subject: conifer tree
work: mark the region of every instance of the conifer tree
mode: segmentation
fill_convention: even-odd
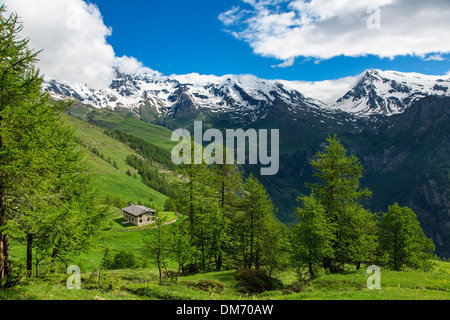
[[[211,222],[215,225],[213,232],[215,252],[216,270],[220,271],[224,260],[224,256],[232,244],[230,236],[230,228],[233,218],[234,218],[239,207],[239,201],[238,194],[242,186],[243,176],[241,169],[237,164],[226,164],[226,149],[224,146],[222,150],[223,160],[223,164],[215,164],[212,168],[212,182],[216,197],[214,201],[218,201],[218,209]]]
[[[384,213],[378,224],[380,248],[380,255],[383,255],[387,266],[392,269],[399,271],[405,268],[420,269],[426,269],[430,268],[430,260],[435,249],[433,241],[425,236],[415,213],[409,207],[401,207],[397,204],[390,206],[388,212]]]
[[[0,278],[10,274],[8,237],[11,233],[19,237],[23,232],[27,237],[29,246],[33,245],[32,239],[39,239],[43,255],[51,254],[53,258],[67,256],[67,252],[73,252],[89,247],[98,229],[99,224],[104,218],[105,211],[95,206],[95,195],[92,189],[92,179],[83,160],[83,154],[79,151],[74,131],[68,126],[62,113],[68,106],[69,102],[53,102],[40,90],[43,80],[35,66],[38,54],[28,48],[29,40],[19,38],[22,27],[14,13],[5,18],[6,9],[3,5],[0,10],[0,176]]]
[[[143,246],[142,251],[145,256],[149,257],[154,260],[157,264],[159,272],[159,283],[162,284],[163,268],[167,271],[167,266],[166,264],[170,254],[171,245],[172,239],[166,228],[163,227],[168,220],[167,216],[160,212],[157,212],[155,216],[155,230],[147,230],[145,235],[143,238]]]
[[[316,271],[317,266],[322,264],[322,261],[326,258],[332,258],[334,254],[332,244],[335,237],[334,234],[335,225],[329,222],[325,215],[325,211],[323,207],[312,194],[312,195],[297,199],[302,203],[302,207],[297,209],[298,219],[299,223],[293,227],[291,238],[292,259],[295,266],[299,268],[303,265],[307,264],[311,279],[316,276]]]
[[[265,240],[269,235],[277,232],[277,229],[269,228],[269,226],[273,227],[276,220],[274,206],[265,189],[259,181],[251,174],[242,186],[242,212],[235,221],[235,227],[238,228],[240,236],[240,251],[242,252],[243,263],[244,267],[250,269],[254,266],[257,270],[262,267],[268,243]]]
[[[319,181],[307,184],[323,208],[326,220],[335,226],[334,231],[335,236],[332,245],[334,258],[324,257],[323,266],[333,272],[341,270],[345,262],[351,262],[356,264],[376,249],[374,238],[368,235],[374,217],[360,206],[371,197],[371,192],[366,188],[360,189],[360,179],[364,170],[355,154],[347,155],[347,151],[335,135],[333,138],[325,139],[328,143],[323,151],[319,151],[311,162],[314,169],[314,176]],[[364,243],[365,257],[357,248]],[[362,227],[362,232],[352,232],[357,225]]]

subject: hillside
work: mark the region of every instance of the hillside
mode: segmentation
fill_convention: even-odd
[[[449,257],[448,244],[449,235],[448,224],[450,206],[448,202],[449,183],[448,176],[448,151],[449,128],[447,123],[450,98],[429,96],[416,101],[403,112],[389,116],[377,115],[361,118],[345,113],[322,113],[310,108],[299,109],[294,113],[285,102],[279,101],[268,110],[267,117],[262,118],[243,128],[251,128],[280,129],[280,170],[276,176],[259,176],[278,209],[278,218],[287,225],[295,222],[296,197],[309,192],[304,183],[312,181],[312,170],[308,163],[327,136],[337,134],[347,148],[359,157],[365,169],[362,184],[374,192],[373,200],[367,206],[375,212],[384,212],[390,204],[397,202],[401,205],[413,207],[428,237],[432,237],[436,245],[436,253],[443,257]],[[81,119],[111,129],[119,129],[132,135],[160,146],[169,152],[174,145],[170,140],[171,130],[144,121],[134,114],[90,107],[77,102],[69,113]],[[223,130],[229,128],[239,128],[238,124],[230,125],[222,121],[220,117],[208,117],[202,112],[203,119],[210,125]],[[182,116],[171,117],[173,123],[184,122],[192,124]],[[259,175],[259,168],[255,166],[245,166],[246,171]]]
[[[135,136],[170,152],[175,144],[171,140],[172,131],[164,127],[143,121],[134,114],[130,112],[126,113],[119,113],[109,109],[97,109],[89,105],[85,105],[74,99],[72,106],[68,108],[67,113],[71,116],[78,119],[98,126],[104,129],[118,130]]]
[[[90,151],[93,147],[98,151],[98,155],[88,151],[87,153],[88,161],[92,165],[92,169],[97,177],[97,181],[100,194],[104,196],[109,195],[115,197],[120,196],[123,201],[137,203],[148,203],[153,202],[158,206],[163,207],[167,196],[147,186],[141,182],[141,177],[137,171],[126,163],[126,157],[130,155],[140,157],[138,153],[125,144],[114,139],[104,133],[104,129],[92,124],[82,121],[68,115],[68,120],[76,129],[77,135],[86,149]],[[117,163],[117,168],[114,167],[113,163]],[[128,169],[132,176],[127,175]]]
[[[205,305],[209,305],[208,301],[241,301],[240,304],[246,304],[250,301],[268,302],[275,300],[293,300],[305,302],[305,300],[449,300],[449,282],[450,263],[436,262],[435,270],[427,273],[415,272],[403,272],[383,271],[381,278],[381,290],[371,290],[366,287],[367,277],[365,270],[355,271],[349,271],[344,274],[334,275],[322,275],[303,288],[293,285],[295,278],[294,272],[284,272],[276,275],[282,279],[283,288],[252,295],[245,294],[239,291],[239,287],[233,275],[233,271],[214,272],[189,276],[183,276],[177,281],[168,281],[161,285],[158,284],[158,269],[119,270],[104,272],[101,277],[100,285],[97,281],[98,274],[94,272],[87,272],[82,274],[81,290],[67,290],[65,278],[55,276],[54,281],[37,279],[25,285],[20,285],[11,289],[0,291],[0,300],[146,300],[146,307],[153,306],[149,300],[155,301],[154,307],[160,309],[164,304],[161,300],[176,300],[169,305],[173,307],[174,314],[177,307],[200,301]],[[276,302],[274,311],[279,314],[284,312]],[[286,308],[294,310],[293,305],[283,305]]]

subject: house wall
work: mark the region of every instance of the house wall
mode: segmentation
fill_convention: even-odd
[[[154,223],[154,216],[150,214],[145,214],[138,217],[136,217],[126,212],[123,212],[123,218],[128,221],[129,221],[135,225],[138,226],[146,225]]]

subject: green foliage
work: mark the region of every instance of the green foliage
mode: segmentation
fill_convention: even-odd
[[[136,151],[147,160],[152,163],[157,163],[162,165],[170,170],[175,170],[175,166],[171,159],[171,153],[153,144],[131,135],[123,132],[119,130],[105,130],[104,133],[112,137],[117,140],[126,144],[132,149]]]
[[[122,198],[120,194],[118,195],[112,196],[114,195],[107,194],[105,197],[104,204],[106,205],[110,205],[112,206],[120,209],[126,207],[126,203]]]
[[[283,288],[283,284],[280,280],[270,276],[265,273],[264,271],[251,269],[239,269],[235,271],[234,276],[238,284],[239,290],[240,292],[250,294],[257,294],[262,292],[275,290]]]
[[[311,278],[315,278],[315,268],[322,263],[325,258],[331,259],[334,254],[332,244],[335,238],[334,231],[336,226],[327,219],[325,215],[325,211],[323,207],[313,195],[297,199],[302,202],[302,208],[297,210],[299,223],[293,227],[291,238],[292,261],[296,265],[308,265]]]
[[[174,192],[171,184],[166,176],[160,173],[158,169],[154,167],[154,166],[150,161],[141,159],[137,156],[133,155],[128,155],[126,158],[126,163],[130,166],[136,169],[141,176],[142,183],[168,196],[172,196]]]
[[[128,252],[124,250],[120,250],[122,251],[116,252],[113,256],[110,251],[106,251],[102,263],[103,267],[107,270],[130,269],[134,269],[138,267],[138,261],[133,252]]]
[[[363,169],[357,158],[353,155],[347,157],[345,149],[335,137],[327,139],[328,144],[323,152],[318,152],[311,164],[316,170],[314,174],[320,181],[308,184],[312,191],[312,195],[300,199],[303,203],[302,209],[297,209],[299,223],[293,229],[291,237],[292,260],[297,267],[301,268],[302,264],[308,264],[311,277],[315,276],[317,266],[321,265],[332,272],[343,270],[345,263],[353,263],[358,270],[362,263],[376,263],[384,265],[399,271],[405,267],[416,269],[424,269],[429,268],[428,260],[431,259],[434,248],[432,241],[424,236],[416,216],[410,208],[401,208],[397,205],[391,206],[388,213],[384,214],[378,226],[374,215],[362,207],[362,202],[370,197],[371,193],[366,189],[361,190],[359,180],[362,176]]]
[[[375,242],[374,237],[370,235],[374,224],[372,215],[361,207],[361,203],[371,198],[371,192],[367,189],[360,189],[360,180],[364,169],[355,155],[347,155],[346,150],[336,137],[326,139],[328,143],[322,151],[318,151],[311,164],[315,170],[314,175],[319,182],[307,184],[323,208],[323,215],[331,229],[333,235],[331,245],[334,255],[322,258],[324,266],[334,272],[342,270],[344,263],[349,262],[357,264],[367,260],[375,249]]]
[[[257,179],[250,175],[242,187],[242,200],[241,205],[243,209],[241,214],[238,215],[235,222],[236,231],[239,236],[240,242],[239,249],[246,253],[243,256],[243,266],[250,269],[253,265],[257,269],[266,264],[264,262],[277,260],[281,251],[281,243],[285,237],[279,224],[278,226],[275,214],[275,209],[265,189]],[[275,247],[275,251],[271,250]]]
[[[167,267],[166,263],[169,258],[171,249],[171,237],[166,228],[163,228],[163,226],[168,220],[166,215],[160,213],[156,213],[155,232],[147,231],[145,235],[142,240],[143,247],[142,248],[142,254],[147,258],[154,262],[158,265],[159,273],[159,280],[161,284],[163,276],[162,271],[164,269],[167,275]]]
[[[0,32],[0,98],[0,236],[2,241],[14,228],[14,233],[36,241],[27,243],[30,247],[27,267],[31,272],[32,244],[35,248],[36,261],[41,261],[51,255],[51,263],[55,264],[57,260],[66,261],[69,257],[91,249],[105,221],[106,210],[95,202],[96,192],[93,186],[93,176],[85,159],[85,154],[79,150],[79,140],[75,135],[74,129],[68,125],[62,114],[70,102],[50,102],[48,95],[41,92],[42,78],[36,68],[37,54],[28,48],[28,40],[22,40],[19,36],[22,27],[14,13],[8,18],[4,18],[5,9],[3,5],[0,10],[1,17]],[[4,265],[3,252],[0,253],[0,266],[7,265],[6,276],[12,274],[7,261]],[[0,279],[3,275],[3,268],[0,268]],[[10,252],[7,244],[4,251]]]
[[[212,279],[200,279],[202,280],[194,281],[183,281],[182,283],[186,285],[190,288],[193,288],[204,291],[209,292],[219,293],[223,291],[225,286],[221,281]]]
[[[425,236],[422,230],[415,214],[409,207],[400,207],[397,203],[392,206],[390,206],[388,212],[384,214],[378,224],[380,247],[380,255],[383,255],[384,261],[388,267],[398,271],[406,268],[417,269],[423,269],[428,270],[431,266],[428,260],[432,258],[434,247],[433,241]]]

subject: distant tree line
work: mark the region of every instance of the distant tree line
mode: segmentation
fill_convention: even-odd
[[[119,141],[128,145],[128,146],[150,162],[155,163],[161,164],[166,168],[170,170],[175,170],[175,165],[172,160],[169,152],[155,145],[141,139],[137,137],[130,135],[119,130],[105,130],[104,133],[109,136]]]
[[[174,196],[174,189],[171,184],[167,176],[163,174],[155,167],[151,161],[143,159],[135,155],[128,155],[126,158],[126,163],[131,167],[137,170],[141,178],[142,183],[151,188],[165,195],[170,196]]]

